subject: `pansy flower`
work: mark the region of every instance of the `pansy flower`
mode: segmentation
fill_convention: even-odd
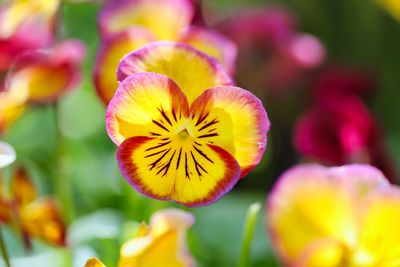
[[[10,126],[23,112],[26,108],[28,104],[37,103],[48,103],[56,100],[70,90],[76,87],[81,80],[80,66],[85,54],[85,47],[81,42],[73,40],[69,40],[59,44],[49,51],[38,51],[23,55],[16,61],[12,70],[8,73],[0,95],[0,132],[7,130]]]
[[[159,266],[182,267],[186,267],[193,266],[193,259],[188,251],[186,243],[186,231],[194,222],[194,217],[189,213],[174,209],[165,209],[157,212],[152,216],[149,227],[142,223],[135,238],[126,242],[122,247],[120,254],[119,267],[155,267]],[[98,259],[92,258],[87,261],[85,267],[106,267]]]
[[[267,200],[267,225],[273,247],[284,266],[327,266],[336,267],[349,266],[362,267],[369,266],[382,267],[397,266],[399,262],[400,227],[400,189],[396,186],[391,186],[379,170],[369,165],[349,165],[329,168],[318,165],[300,165],[289,170],[281,176]]]
[[[131,51],[151,42],[159,40],[177,41],[189,44],[195,47],[205,53],[216,58],[224,66],[233,73],[237,50],[236,46],[233,42],[217,32],[201,27],[188,27],[193,17],[193,3],[189,0],[140,0],[128,1],[124,0],[122,1],[112,1],[99,13],[99,27],[103,40],[97,55],[94,72],[94,80],[97,91],[104,102],[108,104],[118,87],[118,84],[115,78],[115,73],[119,62],[123,56]]]
[[[0,70],[4,70],[10,67],[14,60],[16,60],[21,54],[48,46],[52,41],[53,38],[52,27],[56,13],[58,9],[60,0],[13,0],[3,5],[0,10]]]
[[[65,246],[65,227],[62,221],[58,206],[52,198],[48,197],[38,198],[36,189],[32,182],[30,181],[24,168],[19,168],[14,172],[10,187],[9,195],[2,187],[1,196],[1,202],[5,205],[1,205],[0,220],[4,223],[15,225],[22,233],[25,246],[29,249],[31,245],[30,238],[37,238],[54,245]]]
[[[258,164],[265,150],[267,139],[266,134],[269,128],[269,120],[260,100],[249,92],[234,86],[229,76],[214,59],[188,45],[166,41],[152,43],[132,52],[123,58],[118,68],[117,77],[121,84],[106,111],[106,125],[109,136],[118,145],[117,158],[120,169],[125,179],[138,191],[150,197],[165,200],[173,200],[186,206],[198,206],[212,203],[232,188],[239,178],[245,176]]]

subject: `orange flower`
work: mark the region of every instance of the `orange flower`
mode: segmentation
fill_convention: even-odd
[[[38,198],[36,189],[31,181],[28,178],[25,168],[18,168],[14,173],[13,178],[11,182],[9,195],[7,197],[5,190],[1,190],[0,195],[0,220],[6,223],[14,223],[22,232],[26,247],[30,249],[30,238],[37,238],[51,244],[65,246],[65,227],[62,221],[58,206],[51,197]]]

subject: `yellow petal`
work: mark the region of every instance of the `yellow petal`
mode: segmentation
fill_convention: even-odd
[[[351,189],[343,180],[334,178],[331,174],[332,170],[318,165],[301,165],[291,169],[283,174],[270,195],[267,204],[268,224],[269,230],[274,247],[284,262],[291,263],[297,261],[311,243],[321,239],[331,239],[344,246],[352,246],[356,243],[358,235],[358,217],[357,215],[358,207]],[[324,263],[319,266],[332,266]],[[336,262],[336,258],[332,256],[331,260]]]
[[[190,108],[192,117],[191,124],[192,128],[196,130],[196,137],[208,143],[219,146],[229,152],[238,162],[241,168],[241,177],[246,175],[259,163],[267,145],[267,135],[270,125],[267,115],[260,100],[248,91],[242,89],[237,87],[226,87],[218,87],[207,90],[199,97],[195,100]]]
[[[107,108],[106,119],[106,123],[107,131],[111,139],[118,145],[128,138],[134,136],[150,136],[159,137],[175,130],[172,127],[173,123],[181,122],[187,118],[189,114],[189,109],[186,98],[177,85],[172,80],[165,76],[152,73],[139,73],[131,76],[122,82],[119,89]]]
[[[179,135],[162,140],[163,138],[131,137],[122,143],[117,152],[117,158],[121,172],[126,180],[139,192],[153,198],[165,200],[172,200],[187,206],[195,206],[206,205],[214,202],[231,189],[237,181],[240,175],[240,169],[235,159],[228,153],[219,147],[203,143],[199,143],[186,133],[182,139]]]
[[[145,247],[136,243],[140,243],[140,240],[131,243],[130,246],[137,246],[137,249],[141,249],[137,255],[127,256],[126,257],[121,255],[121,258],[119,262],[118,267],[157,267],[161,266],[176,267],[182,267],[189,266],[189,260],[178,254],[177,256],[178,237],[178,233],[174,231],[170,231],[155,239],[150,243],[145,243]],[[147,238],[148,240],[151,238]]]
[[[139,237],[146,236],[150,231],[149,226],[148,228],[144,222],[142,222],[139,227],[138,231],[136,235],[137,239]]]
[[[179,31],[190,24],[193,14],[193,6],[189,0],[135,0],[133,1],[116,1],[112,2],[104,8],[100,14],[99,19],[100,30],[103,36],[123,31],[132,26],[142,26],[148,29],[160,40],[177,40]]]
[[[120,33],[107,37],[100,46],[97,56],[94,72],[94,81],[96,89],[105,104],[108,104],[114,95],[119,85],[116,75],[118,64],[124,55],[146,44],[156,40],[156,39],[150,32],[143,28],[139,27],[134,27]]]
[[[89,259],[86,263],[84,267],[105,267],[105,265],[100,261],[96,258],[93,258]]]
[[[132,239],[123,245],[121,249],[121,256],[118,267],[152,267],[165,266],[178,267],[192,266],[193,261],[191,256],[188,252],[186,246],[186,230],[193,224],[194,219],[191,214],[175,209],[160,210],[152,216],[150,225],[151,225],[150,231],[148,235]]]
[[[207,89],[218,86],[233,85],[233,83],[227,72],[217,63],[215,59],[209,57],[191,46],[185,44],[163,41],[165,42],[154,42],[143,47],[125,56],[118,66],[117,77],[120,82],[130,75],[135,73],[146,72],[152,72],[162,74],[167,76],[176,82],[188,99],[189,105]]]
[[[178,231],[185,231],[190,228],[193,224],[195,219],[190,213],[185,212],[181,210],[171,208],[169,209],[165,209],[157,212],[152,215],[150,223],[151,231],[151,235],[155,237],[159,236],[171,230]]]
[[[309,243],[304,249],[295,264],[295,266],[320,267],[322,266],[327,267],[339,267],[348,266],[346,259],[346,247],[342,244],[333,239],[317,239]]]
[[[362,211],[360,235],[360,244],[353,258],[354,262],[360,266],[375,266],[384,267],[399,266],[400,262],[400,229],[399,225],[400,219],[400,189],[394,186],[389,188],[382,188],[373,192],[366,198],[364,207]]]
[[[21,73],[19,73],[15,79],[27,79],[27,85],[29,89],[30,100],[46,99],[50,96],[55,95],[63,88],[67,87],[69,81],[69,77],[70,73],[68,68],[62,67],[56,68],[44,66],[36,66],[32,67],[25,68]],[[49,84],[49,80],[52,80],[51,84]]]

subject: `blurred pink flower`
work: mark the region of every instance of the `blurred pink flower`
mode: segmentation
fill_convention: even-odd
[[[31,103],[44,103],[57,100],[59,96],[63,95],[67,91],[76,87],[81,79],[80,67],[86,53],[86,47],[82,42],[75,40],[67,40],[57,45],[50,50],[39,50],[22,56],[15,63],[7,78],[5,91],[9,90],[21,92],[27,92],[28,97],[27,101]],[[52,82],[48,83],[50,79]]]
[[[6,131],[19,116],[23,114],[28,104],[35,103],[49,103],[57,100],[68,91],[77,87],[81,79],[81,65],[86,53],[86,48],[82,42],[74,40],[69,40],[61,43],[50,50],[39,50],[21,55],[7,72],[3,80],[0,84],[0,133]]]
[[[23,53],[32,51],[49,46],[53,41],[53,27],[60,0],[32,0],[26,1],[16,0],[7,2],[0,7],[0,71],[9,68],[13,62]]]
[[[366,156],[365,150],[373,138],[374,123],[367,109],[359,99],[353,96],[340,94],[331,94],[329,98],[320,99],[315,106],[308,110],[299,119],[295,127],[295,133],[294,140],[296,149],[302,154],[313,157],[332,164],[340,165],[350,161],[357,161],[356,158]]]
[[[323,61],[325,56],[325,52],[324,48],[318,39],[308,34],[298,33],[296,28],[296,24],[292,14],[283,8],[277,7],[271,7],[267,9],[247,10],[240,11],[229,19],[222,23],[220,29],[224,33],[238,44],[239,48],[239,53],[237,71],[237,79],[239,84],[244,84],[257,90],[264,90],[269,89],[276,92],[283,91],[299,82],[303,75],[304,71],[318,67]]]

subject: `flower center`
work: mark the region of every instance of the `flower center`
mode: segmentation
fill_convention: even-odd
[[[188,129],[186,129],[182,130],[182,131],[178,133],[178,136],[183,140],[185,140],[189,135],[188,131],[186,130]]]

